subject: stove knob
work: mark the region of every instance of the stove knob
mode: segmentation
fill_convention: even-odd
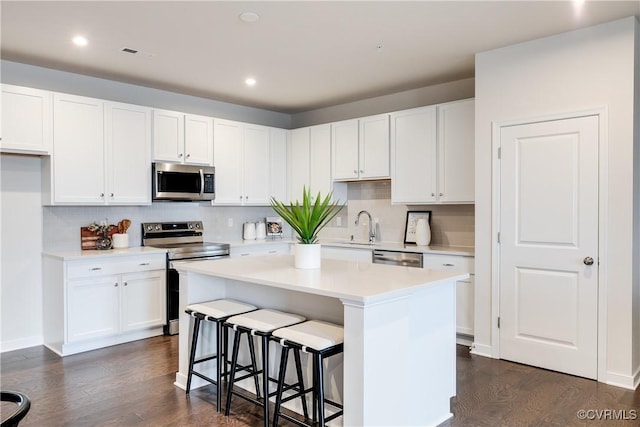
[[[147,231],[151,231],[153,230],[153,226],[151,225],[147,225]]]
[[[200,224],[198,223],[196,223],[195,226],[196,229],[199,229],[200,228]]]
[[[189,223],[188,226],[189,229],[193,229],[194,227],[192,223]]]
[[[159,224],[156,224],[155,226],[155,230],[158,231],[160,231],[160,227],[161,228]]]

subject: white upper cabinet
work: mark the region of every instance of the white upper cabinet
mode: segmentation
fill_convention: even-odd
[[[475,144],[474,131],[475,104],[473,99],[438,105],[438,150],[439,154],[438,195],[438,201],[445,203],[454,203],[474,202],[475,198],[474,161]]]
[[[107,200],[108,204],[129,205],[145,205],[151,203],[151,108],[111,102],[106,102],[104,106],[105,111],[106,173],[106,188]]]
[[[284,129],[270,128],[270,139],[269,146],[270,168],[269,177],[270,189],[269,196],[283,202],[287,199],[287,136],[288,132]]]
[[[158,161],[213,166],[213,118],[187,114],[179,112],[153,109],[153,161]]]
[[[391,175],[392,203],[407,204],[461,203],[474,203],[474,100],[472,99],[391,113]]]
[[[333,180],[377,179],[389,177],[389,114],[383,114],[364,118],[332,123],[332,158]]]
[[[313,197],[319,192],[323,197],[333,190],[331,175],[331,124],[325,124],[291,130],[288,148],[288,172],[288,201],[302,200],[303,187],[309,188]]]
[[[150,204],[150,157],[151,109],[143,107],[63,94],[54,94],[54,154],[45,161],[43,199],[44,204],[95,205],[141,205]]]
[[[216,171],[215,178],[216,199],[211,204],[218,205],[224,204],[243,205],[269,205],[270,193],[270,128],[263,126],[249,124],[225,120],[215,120],[214,129],[214,155]]]
[[[52,97],[51,92],[28,88],[3,84],[2,87],[0,133],[0,152],[43,155],[51,154],[53,135],[53,120]]]
[[[51,185],[44,192],[51,188],[52,197],[51,204],[81,204],[86,205],[97,204],[101,205],[106,203],[105,182],[104,117],[104,104],[102,100],[63,94],[54,94],[54,154],[51,159],[52,175],[44,173],[48,177],[52,176]]]

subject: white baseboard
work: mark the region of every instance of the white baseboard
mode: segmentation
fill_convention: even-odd
[[[633,375],[624,375],[616,373],[610,372],[606,372],[606,378],[601,382],[614,386],[632,390],[636,390],[640,382],[640,366]]]
[[[4,341],[0,342],[0,353],[22,349],[42,345],[43,343],[43,336],[35,336],[9,341]]]
[[[494,358],[492,354],[492,350],[491,346],[479,344],[474,342],[471,346],[471,350],[470,352],[471,354],[485,357]]]

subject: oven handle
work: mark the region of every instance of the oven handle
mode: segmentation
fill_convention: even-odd
[[[176,262],[183,262],[181,261],[192,262],[210,260],[217,260],[226,258],[230,258],[229,257],[228,255],[222,255],[220,256],[212,256],[193,258],[189,258],[170,260],[168,263],[168,268],[170,269],[174,269],[173,267],[173,263]]]

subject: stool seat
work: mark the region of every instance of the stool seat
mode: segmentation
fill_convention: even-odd
[[[221,319],[258,309],[255,306],[228,299],[222,299],[188,305],[185,310],[203,314],[213,320],[216,319]]]
[[[305,347],[311,348],[315,350],[320,351],[344,342],[344,327],[327,322],[313,320],[274,330],[272,334],[275,337],[287,340],[300,345],[304,348]]]
[[[304,317],[293,314],[281,312],[276,310],[266,309],[262,309],[234,316],[227,319],[227,323],[232,325],[232,327],[239,326],[255,331],[265,333],[306,320]]]

